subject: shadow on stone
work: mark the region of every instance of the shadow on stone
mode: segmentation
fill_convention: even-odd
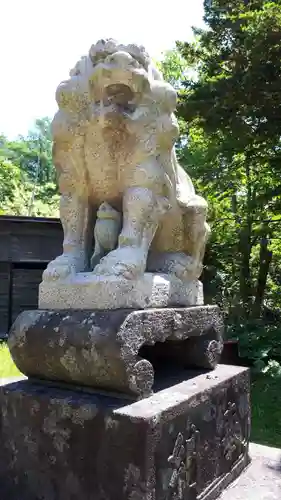
[[[133,403],[126,397],[96,393],[89,394],[74,390],[68,390],[27,380],[0,387],[1,427],[0,474],[1,491],[11,500],[37,500],[43,496],[44,500],[84,498],[82,500],[127,500],[131,498],[143,500],[181,498],[179,491],[184,491],[182,498],[212,500],[238,475],[248,462],[249,416],[249,378],[247,369],[220,365],[210,374],[203,374],[187,378],[187,372],[179,373],[168,383],[171,372],[167,371],[165,381],[163,376],[154,396]]]

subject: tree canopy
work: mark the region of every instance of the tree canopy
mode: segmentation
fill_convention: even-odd
[[[52,142],[50,128],[50,119],[46,117],[36,120],[33,128],[25,137],[21,136],[17,139],[12,141],[3,136],[0,137],[0,210],[2,214],[40,216],[58,216],[58,199],[55,169],[52,162]]]
[[[281,303],[279,288],[281,284],[281,152],[280,131],[281,101],[280,85],[281,67],[281,2],[254,0],[204,0],[206,29],[194,30],[193,42],[178,42],[172,58],[170,52],[161,66],[166,77],[173,83],[173,78],[180,78],[178,115],[186,141],[180,141],[178,148],[181,162],[195,181],[198,190],[209,200],[212,237],[206,253],[204,275],[205,291],[209,301],[221,303],[231,332],[247,331],[247,348],[251,339],[257,339],[257,335],[248,335],[262,321],[263,335],[269,329],[275,341],[276,315],[280,313]],[[174,71],[175,61],[179,61],[182,69],[185,60],[186,71]],[[269,328],[268,323],[270,318],[274,321]],[[268,348],[263,351],[268,355]]]

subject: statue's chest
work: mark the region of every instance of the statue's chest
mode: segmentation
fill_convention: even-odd
[[[128,156],[132,155],[136,147],[136,143],[135,139],[131,133],[129,133],[125,119],[120,119],[117,115],[113,114],[98,118],[93,116],[88,128],[86,138],[86,147],[91,151],[95,150],[98,157],[104,156],[107,157],[109,161],[119,162],[123,162]]]
[[[126,172],[132,168],[134,152],[130,138],[125,132],[123,127],[110,126],[101,127],[94,123],[88,129],[85,139],[85,163],[90,184],[95,196],[102,201],[106,201],[115,196],[117,192],[122,191],[122,187],[124,183],[124,176],[126,176]]]

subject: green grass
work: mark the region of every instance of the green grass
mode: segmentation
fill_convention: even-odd
[[[6,345],[3,343],[4,344],[0,344],[0,378],[4,378],[17,376],[21,375],[21,374],[13,362],[8,349]]]
[[[281,448],[281,390],[281,377],[271,377],[264,375],[260,375],[252,377],[251,395],[252,407],[252,426],[251,441],[257,443],[271,446]]]
[[[251,398],[252,404],[252,426],[251,441],[257,443],[281,448],[281,378],[274,378],[264,375],[259,375],[252,378]],[[13,362],[8,349],[5,344],[0,345],[0,378],[11,377],[21,375]]]

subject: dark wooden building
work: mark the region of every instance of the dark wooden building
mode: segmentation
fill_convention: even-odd
[[[51,260],[61,253],[63,234],[60,221],[56,219],[4,216],[0,216],[0,336],[5,337],[12,323],[21,311],[38,307],[38,286],[41,281],[43,271]]]

